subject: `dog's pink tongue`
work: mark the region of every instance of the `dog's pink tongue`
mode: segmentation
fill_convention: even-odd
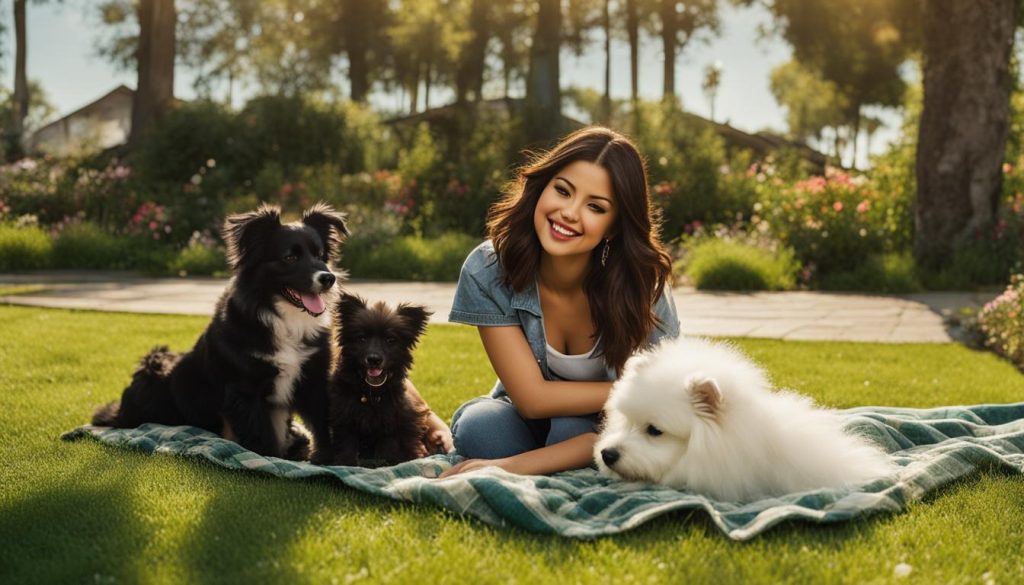
[[[307,311],[316,314],[322,313],[325,309],[325,304],[323,300],[319,295],[311,293],[301,293],[300,296],[302,302]]]
[[[379,377],[382,373],[382,369],[378,368],[373,368],[375,369],[369,369],[367,370],[367,374],[371,377]]]

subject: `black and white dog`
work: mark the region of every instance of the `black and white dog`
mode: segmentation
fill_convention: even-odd
[[[223,232],[234,277],[219,300],[214,317],[191,351],[179,354],[160,346],[145,356],[120,401],[97,408],[92,424],[131,428],[145,422],[194,425],[216,432],[264,455],[302,459],[311,455],[315,463],[330,460],[329,411],[327,388],[332,359],[330,325],[336,278],[328,266],[339,251],[341,240],[349,234],[343,216],[321,202],[305,212],[301,221],[282,225],[279,208],[265,204],[255,211],[227,217]],[[297,412],[313,433],[314,447],[311,453],[308,436],[292,417]]]

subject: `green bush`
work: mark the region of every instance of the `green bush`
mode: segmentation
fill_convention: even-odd
[[[1009,360],[1024,370],[1024,274],[1016,274],[1011,278],[1009,286],[999,297],[986,304],[978,316],[978,326],[983,333],[986,346]]]
[[[725,145],[710,126],[679,110],[678,106],[668,104],[640,103],[637,117],[637,127],[632,132],[640,149],[649,160],[650,183],[655,186],[653,200],[663,211],[663,234],[666,239],[674,239],[682,233],[685,225],[695,220],[707,223],[733,220],[737,212],[747,214],[750,208],[744,199],[753,199],[752,191],[746,191],[740,183],[725,185],[723,171],[729,168]]]
[[[817,287],[824,290],[849,291],[860,291],[893,294],[919,292],[922,287],[916,275],[916,267],[912,255],[908,252],[897,254],[873,255],[851,271],[822,274]]]
[[[345,107],[339,104],[321,102],[301,97],[265,96],[252,99],[238,115],[241,128],[238,147],[260,168],[271,162],[278,164],[289,175],[301,166],[334,163],[347,173],[365,170],[364,146],[350,129]]]
[[[393,239],[378,245],[372,238],[364,239],[354,235],[343,247],[342,265],[354,278],[438,281],[450,281],[457,280],[462,264],[470,251],[479,243],[479,239],[462,233],[448,232],[437,237],[405,236]]]
[[[190,245],[180,250],[168,264],[168,271],[172,274],[180,276],[212,275],[226,273],[228,269],[224,252],[222,248],[216,246],[212,247],[196,243],[190,243]]]
[[[887,215],[887,202],[881,195],[865,186],[863,179],[837,172],[822,176],[816,176],[793,184],[771,185],[767,184],[762,188],[760,206],[775,236],[786,245],[792,247],[800,261],[818,273],[844,272],[854,269],[868,257],[886,251],[884,222]]]
[[[206,168],[208,161],[214,161],[215,168],[226,174],[235,182],[251,179],[259,165],[249,145],[243,139],[241,134],[242,126],[236,114],[225,106],[209,101],[197,101],[176,108],[167,113],[147,135],[133,156],[137,171],[145,183],[168,183],[180,186],[187,183],[202,168]]]
[[[18,227],[14,225],[0,223],[0,271],[34,270],[48,268],[51,255],[52,244],[47,234],[41,229],[35,226]]]
[[[80,208],[71,195],[75,180],[70,170],[70,163],[47,156],[36,159],[24,159],[12,164],[0,166],[0,205],[6,217],[13,218],[28,215],[35,217],[41,224],[48,225],[76,212]]]
[[[916,142],[904,136],[900,143],[895,144],[886,152],[873,158],[867,189],[878,194],[878,202],[881,206],[881,212],[875,215],[873,219],[884,240],[884,250],[888,252],[909,252],[913,247],[914,224],[914,202],[916,198]]]
[[[703,290],[789,290],[795,287],[798,265],[791,250],[783,247],[774,252],[743,242],[711,238],[698,241],[688,250],[685,262],[685,274],[696,288]]]
[[[125,256],[128,246],[124,239],[113,235],[91,222],[68,224],[62,229],[53,242],[52,255],[52,263],[54,267],[73,269],[102,269],[125,268]]]

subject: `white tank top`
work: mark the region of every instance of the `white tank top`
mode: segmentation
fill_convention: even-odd
[[[595,343],[595,347],[585,354],[567,355],[560,353],[548,344],[546,344],[547,361],[549,370],[561,379],[569,381],[602,381],[608,379],[608,371],[603,356],[595,355],[599,343]]]

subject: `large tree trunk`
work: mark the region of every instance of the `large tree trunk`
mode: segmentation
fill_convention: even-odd
[[[548,142],[561,132],[561,103],[559,67],[559,60],[561,25],[561,4],[559,0],[539,0],[539,8],[534,38],[530,51],[530,61],[527,87],[525,121],[527,140],[532,143]]]
[[[14,5],[15,34],[16,38],[15,71],[12,116],[9,133],[8,146],[8,157],[13,159],[20,158],[23,154],[24,134],[24,122],[28,114],[29,106],[29,93],[26,66],[27,59],[26,40],[26,0],[15,0]]]
[[[969,2],[950,2],[946,0],[929,0],[924,3],[924,105],[921,117],[916,166],[917,196],[915,215],[915,255],[920,265],[939,268],[949,262],[956,242],[988,227],[993,222],[1002,185],[1001,167],[1007,138],[1011,81],[1009,68],[1017,16],[1017,0],[976,0]]]
[[[174,0],[141,0],[138,9],[140,28],[139,43],[137,52],[138,74],[138,83],[133,102],[131,131],[128,143],[131,147],[137,146],[144,136],[173,104],[176,14]]]
[[[630,50],[631,92],[631,98],[634,108],[638,99],[639,55],[639,22],[637,0],[626,0],[626,22],[627,32]]]
[[[663,70],[663,100],[675,100],[675,75],[677,48],[677,27],[676,2],[672,0],[661,0],[660,7],[661,33],[664,53]]]
[[[369,34],[368,25],[370,8],[368,0],[344,0],[341,26],[349,68],[350,94],[353,101],[365,103],[369,92],[369,67],[368,63],[369,41]]]

